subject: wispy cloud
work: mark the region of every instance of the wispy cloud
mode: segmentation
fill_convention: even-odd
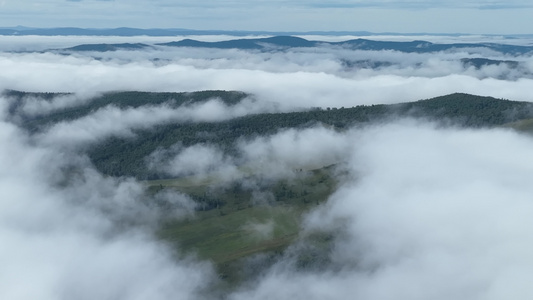
[[[432,97],[455,92],[464,92],[517,100],[532,101],[527,88],[532,79],[533,67],[530,56],[512,57],[481,49],[461,50],[440,53],[420,54],[389,51],[356,51],[338,48],[318,48],[266,53],[230,50],[162,48],[144,51],[121,51],[105,53],[77,53],[67,56],[48,53],[3,53],[0,57],[0,87],[30,91],[49,91],[74,92],[86,95],[92,93],[119,90],[168,91],[182,92],[211,89],[228,90],[239,90],[252,93],[258,97],[259,103],[276,103],[284,110],[296,107],[349,107],[362,104],[393,103]],[[478,68],[463,64],[460,59],[484,57],[494,60],[513,60],[520,64],[517,69],[505,63],[488,65]],[[377,67],[370,67],[374,62],[379,63]],[[135,86],[130,85],[132,81],[138,82]]]
[[[459,58],[485,56],[494,59],[511,59],[495,52],[450,52],[427,55],[326,48],[272,53],[179,49],[62,55],[47,53],[0,53],[0,87],[33,91],[71,91],[81,95],[61,97],[42,106],[37,99],[26,99],[24,111],[35,113],[83,103],[85,93],[115,90],[177,91],[208,89],[244,90],[255,94],[257,98],[231,107],[216,100],[182,107],[150,106],[134,109],[104,108],[79,119],[53,125],[40,134],[30,135],[9,121],[8,99],[0,100],[0,257],[5,257],[0,270],[0,299],[204,299],[218,279],[210,263],[193,258],[184,258],[179,247],[172,249],[153,236],[153,227],[169,216],[177,219],[194,215],[195,203],[186,195],[170,190],[147,196],[146,186],[133,179],[102,176],[76,148],[163,122],[219,121],[252,113],[317,106],[330,107],[410,101],[460,91],[530,101],[532,80],[527,77],[533,66],[530,56],[511,57],[524,64],[525,70],[511,78],[498,78],[511,70],[505,65],[486,66],[478,69],[458,64]],[[302,225],[303,235],[326,229],[333,247],[323,253],[325,261],[319,269],[303,268],[297,252],[309,245],[304,238],[282,255],[272,257],[273,268],[265,267],[263,275],[225,296],[229,299],[414,299],[479,299],[526,298],[533,294],[530,284],[533,246],[530,237],[533,233],[530,175],[533,171],[532,137],[504,129],[468,130],[409,120],[394,120],[342,132],[320,126],[304,129],[288,129],[266,136],[238,140],[234,157],[222,152],[216,145],[202,144],[184,148],[179,144],[159,150],[146,160],[159,170],[176,175],[221,172],[229,176],[245,163],[272,178],[287,178],[294,169],[311,168],[338,163],[349,174],[329,201],[309,214]],[[270,236],[275,229],[269,219],[242,227],[262,238]],[[341,60],[391,62],[376,68],[349,66]],[[254,190],[256,198],[269,202],[273,195]],[[153,201],[165,203],[163,210]]]
[[[400,121],[363,130],[354,142],[350,165],[357,179],[349,182],[330,198],[329,203],[309,216],[307,230],[321,231],[333,228],[340,233],[331,251],[325,253],[331,263],[316,270],[299,266],[297,258],[289,256],[279,262],[266,276],[234,295],[233,299],[265,299],[292,295],[296,299],[341,299],[353,297],[368,299],[404,299],[417,298],[448,299],[451,294],[454,299],[483,299],[511,295],[530,295],[533,291],[527,284],[529,275],[528,267],[532,262],[527,254],[533,245],[526,237],[530,234],[528,213],[531,206],[528,195],[533,191],[524,176],[533,169],[533,160],[525,158],[532,143],[531,138],[504,131],[437,129],[431,125],[409,121]],[[490,149],[481,156],[479,149]]]

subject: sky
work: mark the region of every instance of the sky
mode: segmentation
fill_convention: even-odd
[[[253,1],[235,0],[224,1],[144,0],[0,0],[0,27],[24,26],[35,27],[67,27],[100,28],[130,27],[145,28],[180,28],[210,30],[319,31],[359,31],[413,33],[425,32],[436,33],[501,34],[528,34],[533,25],[533,3],[529,1],[474,0],[470,1],[418,0],[413,1],[401,0],[345,0],[323,1],[281,0],[271,1],[257,0]]]

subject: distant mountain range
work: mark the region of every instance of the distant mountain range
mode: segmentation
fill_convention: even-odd
[[[427,53],[445,51],[463,50],[467,52],[471,52],[475,50],[486,49],[509,55],[520,55],[529,53],[533,53],[533,46],[526,46],[502,44],[490,43],[463,43],[441,44],[433,43],[426,41],[411,41],[407,42],[393,41],[380,41],[365,39],[356,39],[338,42],[313,41],[298,37],[292,36],[276,36],[267,38],[237,39],[224,41],[212,42],[207,42],[190,39],[186,39],[165,43],[159,43],[154,45],[142,44],[86,44],[59,50],[68,51],[95,51],[99,52],[148,48],[156,46],[179,47],[187,47],[248,50],[273,51],[285,50],[293,48],[328,47],[340,47],[352,50],[380,51],[385,50],[397,51],[409,53]]]
[[[369,36],[375,34],[367,31],[333,31],[325,32],[321,31],[299,32],[282,32],[260,31],[239,31],[217,30],[197,30],[177,28],[167,29],[144,29],[124,27],[103,29],[89,28],[64,27],[58,28],[35,28],[18,26],[16,27],[10,27],[0,28],[0,35],[31,35],[54,36],[60,35],[65,36],[155,36],[167,36],[190,35],[228,35],[237,36],[260,35],[299,35],[303,34],[334,35],[350,35]],[[389,35],[398,35],[394,33],[386,33]]]
[[[139,49],[150,48],[151,46],[146,44],[140,43],[122,43],[118,44],[84,44],[64,49],[62,50],[73,51],[93,51],[102,52],[122,50],[135,50]]]
[[[21,26],[0,28],[0,36],[27,36],[31,35],[48,36],[176,36],[203,35],[225,35],[238,36],[263,35],[274,36],[267,38],[245,39],[238,39],[216,42],[206,42],[190,39],[185,39],[172,42],[153,45],[141,44],[94,44],[80,45],[70,48],[59,50],[74,51],[96,51],[101,52],[108,51],[140,49],[155,46],[190,47],[196,47],[226,49],[253,49],[265,51],[302,47],[333,46],[338,46],[356,50],[389,50],[414,53],[423,53],[462,49],[467,50],[485,48],[505,54],[515,55],[533,53],[533,46],[526,46],[491,43],[464,43],[440,44],[417,40],[407,42],[379,41],[362,38],[338,42],[312,41],[297,37],[294,35],[328,35],[333,36],[338,35],[372,36],[379,35],[406,36],[424,35],[429,33],[373,33],[365,31],[337,31],[281,32],[257,31],[195,30],[178,28],[164,29],[143,29],[126,27],[105,29],[68,27],[54,28],[34,28]],[[510,35],[505,37],[510,40],[520,37],[533,37],[532,35]],[[458,36],[461,34],[429,34],[436,36]]]
[[[489,43],[468,43],[438,44],[425,41],[411,41],[407,42],[391,41],[380,41],[365,39],[356,39],[338,42],[310,41],[302,38],[291,36],[274,36],[276,37],[251,39],[239,39],[216,42],[205,42],[189,39],[174,42],[157,44],[158,45],[178,47],[195,47],[231,49],[252,49],[265,50],[301,47],[336,46],[342,47],[354,50],[370,50],[374,51],[389,50],[404,52],[424,53],[435,52],[459,49],[485,48],[506,54],[523,54],[533,52],[533,46],[524,46]]]
[[[381,35],[394,36],[418,36],[422,35],[441,36],[464,36],[464,33],[429,33],[425,32],[411,33],[383,32],[378,33],[366,31],[264,31],[226,30],[199,30],[179,28],[154,28],[146,29],[126,27],[114,28],[85,28],[69,27],[47,28],[39,28],[20,26],[14,27],[0,27],[0,35],[30,35],[53,36],[61,35],[64,36],[77,36],[81,35],[86,36],[161,36],[194,35],[227,35],[238,36],[261,35],[269,35],[273,36],[282,35],[322,35],[337,36],[344,35],[367,36]],[[510,39],[529,37],[533,37],[531,34],[526,35],[522,34],[518,35],[506,35],[505,38]],[[501,35],[496,36],[501,37]]]
[[[219,148],[230,153],[239,139],[246,137],[270,135],[287,128],[306,128],[320,123],[339,130],[386,119],[392,117],[407,117],[439,120],[473,128],[502,126],[509,123],[530,120],[533,116],[532,104],[528,102],[521,102],[457,93],[444,96],[412,102],[388,105],[359,106],[343,108],[317,108],[307,111],[283,113],[260,113],[218,122],[207,121],[201,122],[170,122],[149,130],[143,129],[135,130],[136,138],[110,138],[88,149],[88,156],[101,173],[114,176],[131,176],[141,179],[157,179],[160,175],[147,168],[145,158],[159,147],[167,147],[179,141],[186,147],[198,144],[217,144]],[[42,93],[30,93],[5,89],[0,95],[11,99],[7,112],[21,122],[21,127],[33,134],[41,132],[54,124],[71,121],[82,118],[110,105],[124,109],[155,105],[166,105],[175,109],[188,103],[200,103],[216,98],[230,106],[235,105],[250,95],[242,92],[230,91],[205,91],[190,93],[113,92],[101,95],[84,104],[34,116],[25,114],[22,108],[27,97],[40,98],[46,101],[66,94]],[[528,123],[519,123],[525,128]],[[209,135],[199,133],[209,131]]]

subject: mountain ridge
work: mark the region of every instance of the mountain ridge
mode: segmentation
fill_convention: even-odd
[[[152,45],[137,43],[138,47],[133,49],[139,49],[156,46],[229,49],[272,51],[285,50],[295,48],[328,47],[339,47],[351,50],[376,51],[396,51],[408,53],[428,53],[460,50],[471,52],[475,49],[483,48],[509,55],[521,55],[533,53],[533,46],[512,45],[508,44],[488,43],[434,43],[420,40],[410,41],[380,41],[360,38],[337,42],[332,42],[313,40],[308,40],[303,38],[290,35],[281,35],[265,38],[258,38],[234,39],[222,41],[209,42],[186,38],[181,40],[163,43],[156,43]],[[131,44],[124,43],[122,44],[83,44],[68,48],[60,49],[52,49],[56,51],[95,51],[100,52],[122,50],[132,50]]]
[[[365,105],[343,108],[316,108],[304,111],[288,112],[259,112],[220,121],[184,122],[166,122],[151,128],[133,130],[138,138],[133,139],[117,137],[112,137],[92,146],[87,150],[88,156],[100,172],[113,176],[130,176],[142,179],[160,179],[161,175],[146,169],[145,158],[157,149],[169,147],[178,141],[185,147],[201,144],[216,143],[220,149],[231,153],[239,139],[248,137],[269,135],[285,129],[294,128],[306,128],[320,124],[338,130],[399,118],[411,118],[436,121],[468,128],[493,127],[533,117],[533,104],[529,102],[521,102],[460,93],[448,95],[406,103]],[[251,96],[242,92],[230,91],[206,91],[191,93],[114,92],[101,95],[78,107],[67,108],[36,117],[25,117],[19,110],[24,102],[25,97],[39,97],[39,94],[10,91],[4,91],[4,95],[12,98],[10,112],[23,122],[21,126],[31,133],[38,133],[55,123],[73,120],[84,117],[110,105],[124,109],[140,107],[144,105],[165,105],[176,108],[192,101],[201,102],[216,98],[230,106],[236,105],[242,100]],[[55,94],[46,93],[42,95],[42,101],[50,101]],[[209,135],[197,135],[192,133],[209,132]]]

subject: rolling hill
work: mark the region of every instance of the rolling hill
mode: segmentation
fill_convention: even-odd
[[[492,127],[531,118],[533,110],[530,103],[513,101],[458,93],[434,98],[401,104],[361,106],[346,108],[317,108],[307,111],[283,113],[258,113],[216,122],[166,122],[150,128],[133,130],[138,138],[131,138],[112,136],[86,149],[88,156],[100,172],[114,176],[131,176],[141,179],[160,179],[166,176],[150,170],[146,167],[145,158],[158,148],[168,148],[178,142],[185,147],[197,144],[215,144],[228,153],[234,153],[236,143],[239,139],[273,134],[283,129],[294,128],[308,128],[314,126],[328,126],[341,130],[356,126],[361,126],[386,119],[402,117],[422,118],[467,127]],[[17,114],[23,127],[35,134],[41,132],[52,124],[59,122],[71,121],[88,115],[111,105],[123,109],[141,107],[147,105],[166,105],[170,108],[175,108],[192,103],[201,103],[213,98],[221,99],[227,105],[235,105],[251,95],[233,91],[207,91],[192,93],[168,93],[122,92],[108,93],[97,97],[84,104],[51,112],[43,115],[27,115],[20,109],[26,97],[42,96],[44,102],[58,95],[51,94],[39,94],[5,90],[4,95],[13,98],[10,109],[13,114]],[[205,131],[211,134],[198,134]]]
[[[183,251],[214,262],[221,281],[220,289],[230,289],[243,282],[257,277],[281,255],[294,255],[299,269],[320,269],[332,248],[333,233],[326,230],[301,234],[300,223],[305,213],[326,201],[343,179],[342,168],[332,165],[298,170],[295,176],[266,180],[245,165],[239,166],[245,177],[229,182],[217,173],[200,180],[192,176],[170,177],[146,166],[146,157],[157,150],[168,148],[177,143],[185,147],[200,144],[215,145],[229,155],[236,155],[236,145],[240,139],[271,135],[286,129],[302,129],[320,126],[339,132],[400,118],[411,118],[427,120],[446,126],[469,128],[492,128],[510,124],[516,128],[530,130],[533,107],[531,103],[505,100],[459,93],[434,98],[391,105],[375,105],[346,108],[317,108],[306,111],[283,113],[256,113],[220,121],[203,121],[169,122],[143,129],[135,129],[133,137],[111,136],[80,150],[87,156],[98,171],[110,177],[134,177],[142,182],[146,189],[146,200],[157,206],[157,196],[166,193],[178,193],[186,195],[196,203],[194,218],[178,219],[171,217],[162,220],[156,231],[157,237]],[[145,106],[164,105],[169,109],[200,103],[216,98],[231,107],[254,96],[234,91],[206,91],[191,93],[118,92],[102,94],[78,105],[36,114],[27,114],[23,108],[29,98],[47,102],[70,94],[32,93],[8,90],[2,93],[9,102],[9,111],[13,120],[33,137],[47,131],[54,124],[73,121],[88,116],[111,106],[121,109],[141,108]],[[259,203],[253,202],[262,194],[267,200]],[[68,177],[75,177],[76,170],[66,170]],[[307,247],[295,248],[289,246],[304,242]]]

